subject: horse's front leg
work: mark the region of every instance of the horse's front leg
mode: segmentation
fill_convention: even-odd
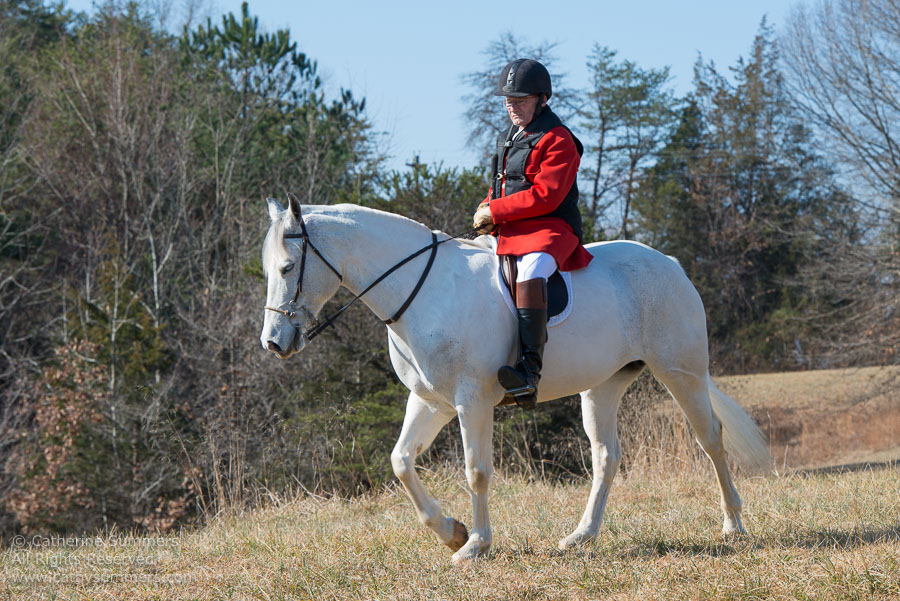
[[[486,553],[492,543],[492,536],[488,511],[488,492],[492,476],[492,454],[493,406],[478,395],[465,395],[463,399],[457,394],[457,411],[459,418],[465,457],[467,483],[471,492],[473,504],[473,528],[466,544],[453,555],[452,560],[455,563],[473,559]]]
[[[393,471],[405,488],[413,504],[420,522],[432,529],[441,541],[455,551],[459,549],[466,543],[468,536],[465,526],[452,518],[444,516],[437,502],[430,496],[416,473],[414,464],[416,457],[429,447],[438,433],[456,413],[449,407],[432,407],[414,393],[410,393],[408,400],[402,431],[391,456]]]

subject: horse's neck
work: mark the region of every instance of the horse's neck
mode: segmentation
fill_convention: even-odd
[[[311,235],[315,244],[319,246],[319,235],[327,243],[319,248],[329,261],[333,260],[341,266],[344,287],[354,294],[360,293],[386,271],[410,255],[431,242],[431,231],[421,225],[388,213],[361,209],[355,207],[343,210],[336,219],[325,218]],[[413,289],[427,261],[428,253],[426,252],[397,270],[364,295],[361,300],[381,319],[387,319],[399,308]]]

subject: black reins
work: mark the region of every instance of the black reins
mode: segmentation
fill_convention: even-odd
[[[457,235],[438,240],[436,232],[431,231],[432,239],[431,243],[414,252],[384,272],[361,292],[355,296],[323,321],[309,328],[303,335],[309,342],[337,320],[347,309],[373,288],[402,266],[429,250],[431,251],[426,266],[413,290],[398,310],[389,319],[381,321],[386,325],[397,322],[409,307],[422,287],[432,267],[439,245],[454,239],[470,236],[476,231],[472,229]],[[338,278],[341,283],[343,282],[342,274],[327,260],[310,239],[303,216],[297,215],[301,232],[283,235],[285,239],[302,239],[300,267],[297,284],[293,298],[290,303],[291,310],[287,310],[266,306],[265,309],[280,313],[291,319],[298,314],[294,309],[302,289],[306,260],[307,248],[311,249]],[[294,326],[299,332],[299,325]]]
[[[438,241],[436,233],[432,231],[432,242],[396,264],[380,276],[362,291],[320,323],[314,326],[305,332],[305,336],[308,342],[334,323],[339,316],[370,290],[399,268],[431,248],[431,253],[427,264],[412,292],[400,308],[389,319],[381,321],[386,325],[397,322],[410,305],[420,290],[433,264],[438,245],[450,239]],[[307,237],[304,244],[309,245],[324,262],[329,265],[320,252],[316,250]],[[342,279],[339,273],[332,267],[333,271]],[[285,235],[296,238],[302,235]],[[304,259],[301,258],[301,266]]]

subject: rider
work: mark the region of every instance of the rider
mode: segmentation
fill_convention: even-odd
[[[497,379],[521,406],[531,408],[535,405],[542,363],[543,348],[547,338],[547,280],[556,270],[571,271],[585,267],[594,257],[581,245],[582,223],[578,205],[576,178],[583,146],[546,104],[552,94],[550,76],[543,64],[531,59],[516,59],[502,69],[495,95],[505,97],[505,105],[512,124],[508,130],[500,134],[492,164],[492,184],[489,195],[479,206],[474,216],[474,227],[483,233],[490,231],[498,238],[496,254],[516,257],[517,273],[514,295],[517,309],[521,355],[516,365],[500,367]]]

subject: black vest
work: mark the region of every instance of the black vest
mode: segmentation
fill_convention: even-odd
[[[574,140],[579,156],[583,155],[583,145],[549,108],[545,107],[539,116],[525,127],[525,132],[532,135],[521,135],[513,142],[518,127],[513,124],[506,133],[501,133],[498,139],[495,154],[492,158],[492,170],[494,179],[492,184],[491,197],[497,199],[500,195],[501,178],[505,177],[505,191],[506,195],[532,188],[533,183],[525,176],[525,166],[534,147],[547,132],[559,126],[565,127]],[[582,240],[582,220],[578,205],[578,191],[576,178],[560,206],[547,215],[561,218],[571,226],[580,241]],[[500,171],[505,163],[506,167],[504,171]]]

